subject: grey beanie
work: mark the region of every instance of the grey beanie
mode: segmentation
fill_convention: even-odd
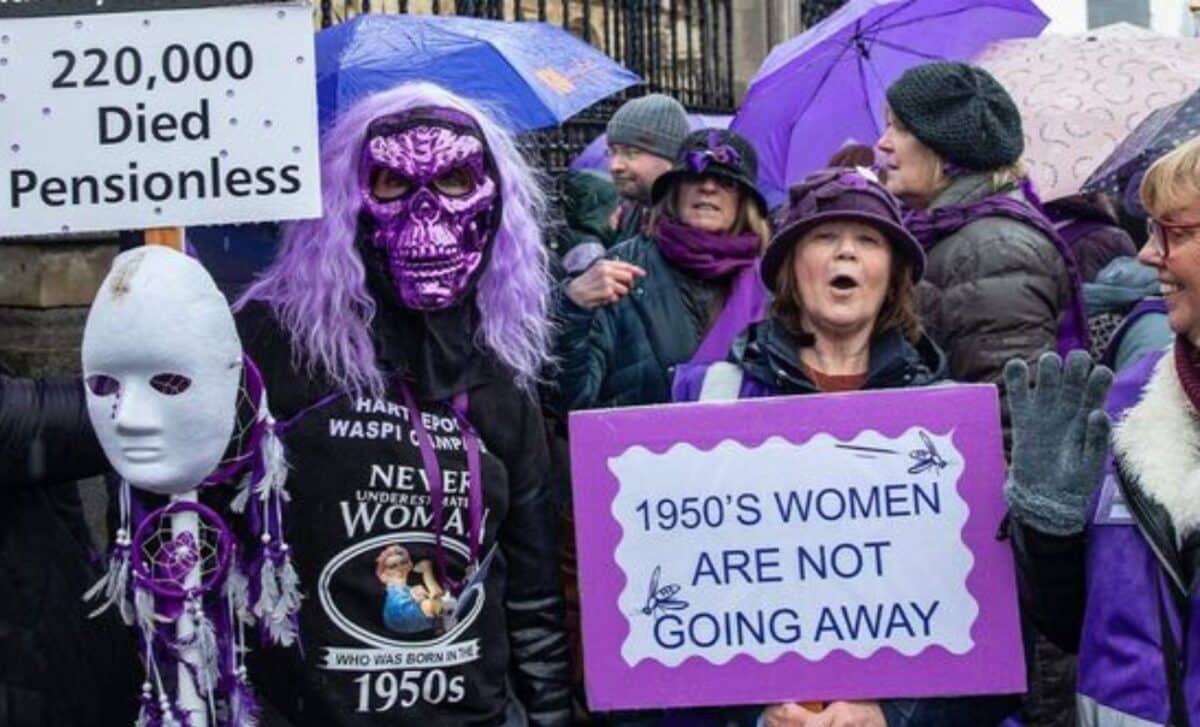
[[[630,100],[623,105],[614,113],[607,126],[607,143],[612,144],[622,144],[638,148],[655,155],[672,160],[677,157],[681,144],[691,130],[684,107],[676,100],[666,95],[656,93]]]

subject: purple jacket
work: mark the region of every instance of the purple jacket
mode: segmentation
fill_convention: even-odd
[[[1149,354],[1117,379],[1106,407],[1114,421],[1113,450],[1105,479],[1096,498],[1087,536],[1086,604],[1079,650],[1078,692],[1080,725],[1102,727],[1200,724],[1200,645],[1200,632],[1188,628],[1200,611],[1200,599],[1191,593],[1197,553],[1200,509],[1195,487],[1200,485],[1200,424],[1179,383],[1171,355]]]

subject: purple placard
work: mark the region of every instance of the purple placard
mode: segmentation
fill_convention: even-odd
[[[1005,471],[996,387],[989,385],[957,385],[932,388],[656,406],[571,413],[570,435],[588,706],[599,710],[1023,692],[1025,679],[1011,551],[995,534],[1005,514],[1002,492]],[[782,526],[800,542],[748,545],[758,533]],[[947,597],[922,601],[913,588],[940,581]],[[813,494],[805,517],[781,505]],[[870,478],[887,469],[915,474],[874,483]],[[855,537],[864,538],[880,527],[895,535],[849,545]],[[676,568],[697,546],[702,549],[694,567]],[[829,473],[811,462],[846,462]],[[910,597],[888,601],[877,596],[903,591]],[[840,570],[834,567],[837,548],[843,548]],[[864,565],[854,571],[854,553]],[[688,508],[682,498],[697,495]]]

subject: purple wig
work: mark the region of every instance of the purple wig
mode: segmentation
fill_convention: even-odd
[[[540,224],[545,210],[545,198],[534,173],[516,147],[513,137],[475,105],[431,83],[407,83],[363,99],[341,114],[323,137],[321,153],[324,217],[285,224],[280,251],[271,266],[249,287],[236,304],[237,309],[254,300],[268,304],[290,335],[297,361],[311,375],[320,369],[342,388],[379,394],[384,389],[369,328],[377,307],[367,288],[364,266],[355,245],[362,200],[358,184],[359,163],[368,125],[379,117],[422,106],[448,107],[465,113],[476,119],[499,171],[502,214],[486,266],[479,279],[475,300],[481,318],[476,341],[513,370],[519,387],[531,389],[549,358],[550,330],[548,311],[550,283]]]

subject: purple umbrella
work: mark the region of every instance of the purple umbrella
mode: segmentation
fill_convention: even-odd
[[[804,33],[775,47],[756,73],[731,127],[753,141],[760,158],[760,185],[772,202],[782,199],[788,186],[824,165],[835,152],[848,142],[873,144],[882,132],[886,88],[907,68],[932,60],[968,60],[994,40],[1038,35],[1049,21],[1031,0],[851,0],[838,11]]]
[[[597,137],[577,156],[570,162],[570,168],[577,170],[594,170],[607,174],[609,163],[606,133]],[[733,117],[728,115],[711,115],[689,114],[688,119],[692,130],[707,128],[728,128]]]

